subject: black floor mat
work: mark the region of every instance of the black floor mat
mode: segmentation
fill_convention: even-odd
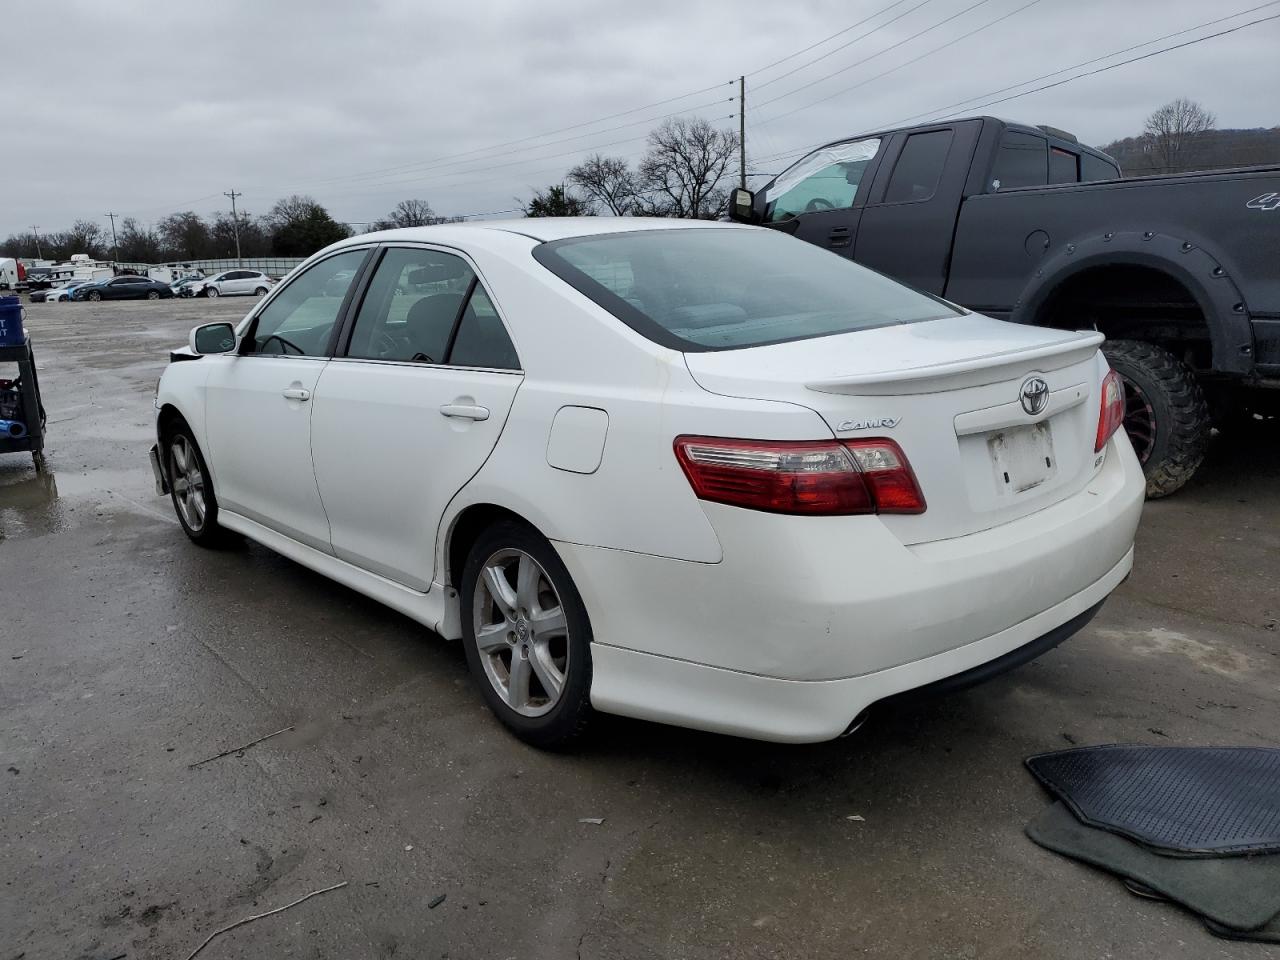
[[[1112,831],[1173,854],[1217,856],[1280,852],[1280,750],[1269,748],[1196,748],[1112,745],[1070,749],[1031,757],[1025,762],[1032,773],[1085,823]]]
[[[1280,854],[1201,858],[1163,856],[1126,837],[1081,823],[1065,805],[1054,803],[1026,826],[1026,834],[1040,846],[1104,869],[1142,886],[1127,885],[1139,895],[1151,895],[1140,889],[1144,886],[1162,897],[1178,902],[1196,913],[1231,930],[1219,935],[1237,935],[1262,928],[1280,914]]]

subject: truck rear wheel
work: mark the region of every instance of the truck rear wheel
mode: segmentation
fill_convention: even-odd
[[[1124,383],[1126,408],[1124,426],[1141,463],[1147,480],[1147,497],[1154,499],[1174,493],[1190,479],[1204,458],[1211,422],[1209,411],[1203,392],[1190,368],[1167,351],[1152,344],[1130,340],[1115,340],[1104,343],[1103,352]]]

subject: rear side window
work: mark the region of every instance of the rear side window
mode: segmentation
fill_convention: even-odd
[[[1042,186],[1047,183],[1047,141],[1043,138],[1028,134],[1007,130],[1002,137],[989,184],[991,192],[1019,187]]]
[[[515,350],[499,317],[484,289],[477,283],[462,315],[454,341],[447,360],[450,365],[510,370],[519,369],[519,362]]]
[[[1116,179],[1121,175],[1118,167],[1111,162],[1088,154],[1083,154],[1081,158],[1081,180],[1087,182]]]
[[[766,229],[705,227],[633,231],[548,242],[534,248],[533,257],[558,277],[637,332],[660,345],[687,352],[746,348],[960,315],[953,307],[821,248]]]
[[[1079,159],[1076,154],[1051,146],[1049,157],[1049,183],[1073,183],[1079,181]]]
[[[936,191],[953,137],[952,130],[941,130],[913,134],[908,137],[896,163],[884,197],[885,203],[918,201],[930,199]]]

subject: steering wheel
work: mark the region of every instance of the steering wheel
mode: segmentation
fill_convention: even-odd
[[[835,208],[834,204],[828,200],[824,198],[815,197],[806,204],[805,212],[815,212],[825,210],[830,210]]]
[[[378,356],[384,359],[392,355],[400,349],[400,343],[393,337],[389,334],[383,331],[377,337],[374,349]]]
[[[265,352],[265,347],[272,341],[278,341],[281,346],[281,353],[287,353],[291,349],[299,355],[304,355],[305,351],[300,347],[294,343],[276,334],[271,334],[262,341],[260,352]]]

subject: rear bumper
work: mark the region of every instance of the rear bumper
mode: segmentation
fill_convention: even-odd
[[[1091,587],[1033,618],[994,635],[919,661],[855,677],[826,681],[795,681],[748,674],[597,644],[592,646],[593,668],[592,703],[600,711],[767,741],[798,743],[825,741],[841,736],[864,710],[877,702],[910,691],[932,692],[972,685],[1012,668],[1059,644],[1084,626],[1132,567],[1132,550]]]
[[[556,544],[582,595],[594,627],[592,700],[601,710],[766,739],[816,741],[838,735],[861,710],[877,700],[979,668],[1040,640],[1096,606],[1129,574],[1145,488],[1141,470],[1123,434],[1108,445],[1107,459],[1089,486],[1071,498],[1019,520],[964,537],[907,547],[875,517],[820,518],[784,517],[704,504],[723,547],[722,563],[693,563],[563,543]]]

